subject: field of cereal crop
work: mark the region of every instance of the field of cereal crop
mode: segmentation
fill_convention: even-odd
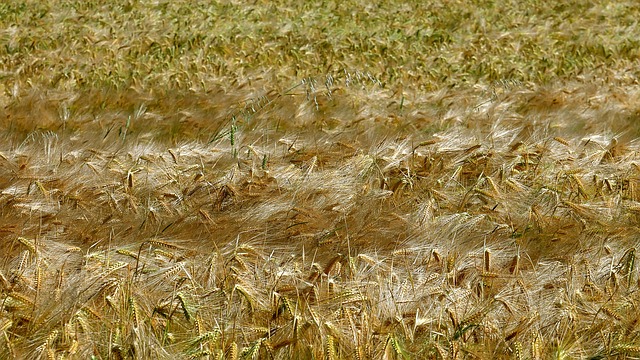
[[[150,1],[10,0],[0,3],[0,359],[634,359],[640,357],[640,278],[635,254],[640,235],[640,6],[635,1],[441,0],[430,2],[305,1]]]

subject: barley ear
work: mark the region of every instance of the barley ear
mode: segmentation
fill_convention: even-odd
[[[538,360],[542,359],[542,341],[540,337],[540,334],[536,331],[534,331],[532,335],[531,346],[531,359],[534,360]]]
[[[228,353],[228,358],[231,360],[238,360],[238,347],[236,342],[235,341],[231,343]]]
[[[240,285],[236,284],[234,287],[234,290],[238,291],[245,299],[247,302],[248,312],[250,315],[254,313],[254,300],[251,296],[246,290],[245,288]]]
[[[137,302],[133,296],[129,296],[128,301],[129,306],[133,319],[135,328],[138,328],[140,324],[139,320],[139,312]]]
[[[36,246],[34,241],[27,239],[23,237],[18,237],[18,242],[27,248],[32,254],[36,254]]]
[[[640,353],[640,346],[636,345],[628,344],[619,344],[614,347],[614,349],[618,352],[624,354],[636,354]]]
[[[185,297],[184,293],[180,292],[176,293],[176,297],[178,300],[184,315],[187,322],[190,322],[193,317],[189,309],[189,306]]]
[[[334,360],[338,359],[335,344],[335,340],[333,336],[331,335],[327,335],[326,341],[325,354],[325,358],[328,360]]]
[[[248,347],[244,349],[240,355],[241,359],[251,360],[257,358],[257,356],[264,340],[265,339],[260,339],[255,341]]]
[[[523,352],[522,345],[520,342],[516,341],[514,345],[514,351],[515,359],[518,360],[523,360]]]

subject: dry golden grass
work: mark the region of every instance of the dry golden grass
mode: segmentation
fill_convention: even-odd
[[[377,10],[355,1],[324,11],[282,1],[278,20],[272,4],[188,6],[180,2],[144,4],[121,1],[102,6],[96,3],[31,1],[28,8],[14,1],[0,6],[1,19],[11,24],[4,35],[0,136],[0,359],[631,359],[640,356],[638,297],[640,279],[635,261],[640,217],[640,90],[637,86],[637,51],[633,4],[596,2],[590,7],[562,0],[554,7],[529,0],[529,8],[506,2],[499,22],[494,7],[477,3],[478,14],[456,11],[469,6],[459,1],[429,6],[381,5]],[[434,41],[411,39],[425,17]],[[598,37],[579,32],[604,15]],[[286,30],[286,20],[301,15],[301,22]],[[299,42],[305,35],[316,45],[305,49]],[[219,27],[195,19],[219,18]],[[387,29],[391,19],[402,31]],[[530,51],[508,49],[527,45]]]
[[[133,110],[132,116],[109,107],[89,114],[80,110],[64,121],[55,118],[56,103],[36,94],[18,99],[5,109],[1,184],[2,218],[2,346],[8,357],[123,358],[227,357],[252,358],[466,358],[536,358],[634,355],[637,344],[637,270],[635,252],[640,204],[637,129],[638,93],[580,85],[556,90],[515,88],[499,99],[487,99],[486,92],[453,90],[408,95],[401,111],[392,93],[373,84],[360,89],[336,82],[332,100],[318,92],[318,107],[300,87],[282,96],[273,88],[266,106],[228,118],[209,109],[239,107],[237,101],[222,92],[154,100],[129,92],[109,102]],[[560,95],[564,102],[553,108],[536,108],[535,103]],[[102,93],[90,93],[75,101],[75,106],[98,103]],[[440,102],[446,113],[429,105]],[[34,122],[32,109],[40,109]]]

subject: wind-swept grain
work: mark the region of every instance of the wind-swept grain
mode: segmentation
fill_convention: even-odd
[[[221,332],[219,329],[215,329],[215,330],[204,333],[191,340],[190,339],[191,346],[195,346],[203,344],[208,342],[209,343],[213,344],[217,342],[221,334]]]
[[[472,358],[632,357],[637,323],[635,298],[640,286],[635,255],[638,221],[640,145],[637,118],[640,94],[633,81],[637,52],[634,24],[640,10],[626,3],[582,5],[566,0],[545,7],[532,1],[491,3],[454,1],[382,3],[373,10],[363,1],[346,0],[337,6],[305,6],[290,0],[241,6],[176,0],[170,3],[120,1],[97,7],[88,2],[35,0],[27,6],[0,6],[4,18],[9,19],[0,56],[0,240],[0,283],[0,353],[11,358],[238,358],[238,346],[246,358]],[[60,334],[47,345],[45,340],[55,329]],[[582,31],[598,25],[598,36]]]
[[[236,342],[235,341],[231,343],[231,344],[228,351],[228,358],[231,360],[237,360],[238,358],[238,347]]]
[[[162,272],[162,279],[163,281],[170,280],[174,279],[178,274],[184,271],[184,264],[182,263],[176,263],[176,264],[167,269],[163,271]]]
[[[31,253],[35,255],[36,253],[36,246],[34,241],[27,239],[23,237],[18,237],[17,239],[19,243],[25,246]]]
[[[325,352],[325,358],[328,360],[334,360],[338,359],[335,343],[335,338],[331,335],[327,335],[326,339]]]
[[[173,250],[183,250],[181,251],[187,250],[187,249],[178,245],[165,241],[158,239],[151,239],[146,241],[153,246],[165,248]]]
[[[196,351],[189,356],[189,359],[200,359],[205,357],[209,358],[214,355],[210,350],[206,349],[204,350]]]
[[[22,303],[31,307],[35,306],[34,300],[28,296],[22,293],[15,291],[13,291],[8,294],[8,296]]]
[[[537,331],[533,331],[532,333],[531,346],[531,359],[534,360],[538,360],[542,359],[542,340],[540,335]]]
[[[234,291],[238,291],[239,295],[240,293],[247,303],[248,309],[249,314],[253,314],[253,313],[255,309],[255,301],[251,294],[249,294],[247,290],[242,286],[238,284],[237,283],[234,287]]]
[[[565,139],[561,137],[557,136],[552,139],[563,145],[567,147],[570,147],[570,142]]]
[[[185,295],[183,292],[179,292],[175,295],[178,300],[186,320],[186,321],[190,322],[193,317],[193,316],[190,309],[190,305],[189,305]]]
[[[640,353],[640,346],[636,345],[628,344],[618,344],[614,346],[614,350],[621,353],[625,354]]]
[[[514,344],[514,353],[515,359],[519,360],[523,360],[524,358],[523,352],[522,343],[521,343],[517,341]]]
[[[606,305],[601,308],[603,312],[614,319],[618,321],[621,321],[623,318],[621,314],[620,314],[611,307],[611,306]]]
[[[128,296],[128,307],[130,312],[133,319],[134,327],[139,329],[140,325],[140,312],[137,303],[136,299],[132,296]]]
[[[138,260],[138,254],[128,250],[124,249],[119,249],[115,251],[117,252],[116,253],[130,257],[136,260]]]
[[[245,359],[249,360],[256,359],[262,346],[264,339],[262,338],[253,342],[240,353],[240,359]]]

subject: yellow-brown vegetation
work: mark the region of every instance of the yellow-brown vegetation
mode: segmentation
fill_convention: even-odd
[[[183,1],[113,1],[104,6],[98,2],[41,0],[1,3],[0,98],[0,359],[632,359],[640,354],[639,276],[636,255],[640,216],[640,89],[638,85],[638,6],[633,2],[492,2],[442,1],[427,5],[390,2],[375,6],[356,1],[294,2],[213,2],[208,5]]]

